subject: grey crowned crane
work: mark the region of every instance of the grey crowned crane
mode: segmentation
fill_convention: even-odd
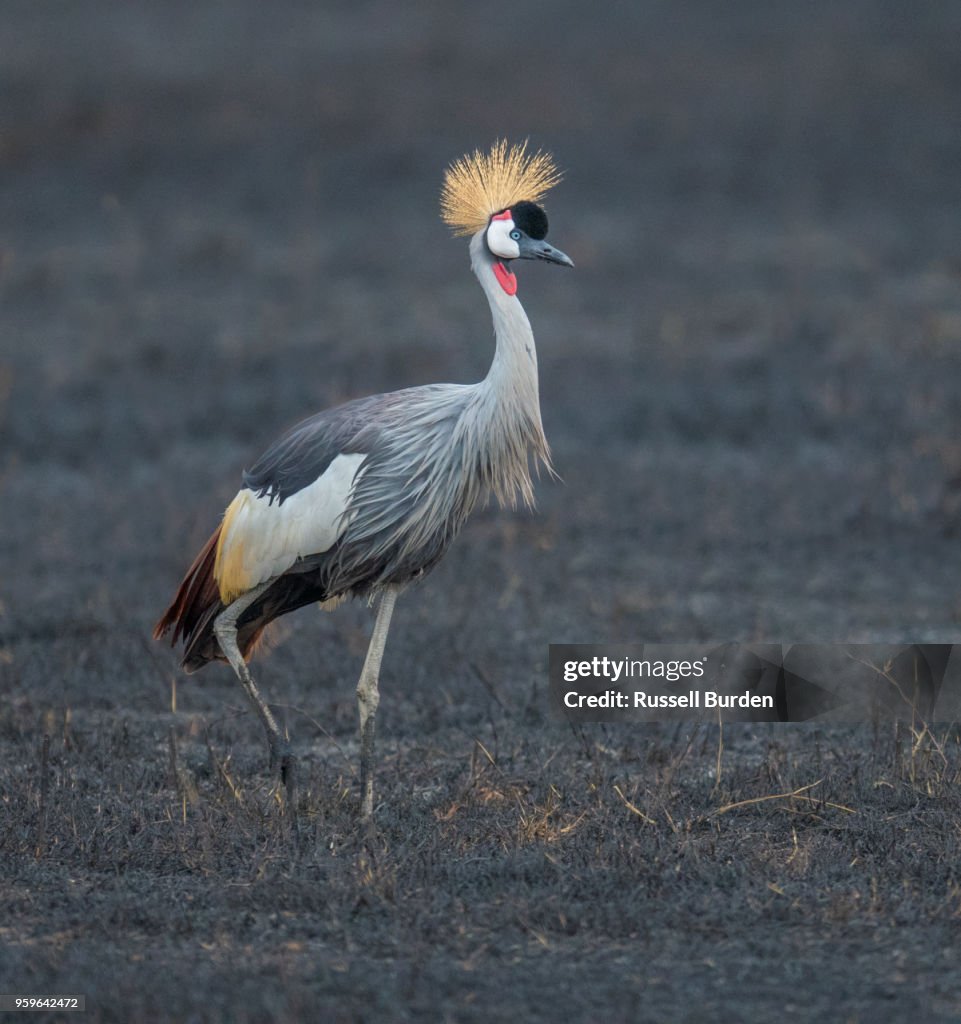
[[[475,506],[492,492],[502,505],[533,504],[531,461],[551,465],[540,416],[536,351],[530,324],[518,296],[513,261],[525,258],[573,267],[571,259],[545,241],[549,223],[539,200],[560,179],[550,156],[500,141],[488,153],[476,152],[453,163],[446,172],[441,199],[443,220],[459,235],[470,235],[470,260],[492,312],[497,347],[487,376],[477,384],[433,384],[360,399],[317,414],[289,430],[242,477],[242,487],[187,572],[171,604],[155,627],[154,636],[184,643],[182,665],[189,674],[218,659],[229,662],[265,726],[272,762],[292,793],[295,763],[288,744],[246,664],[267,624],[278,617],[315,601],[328,610],[348,597],[380,597],[371,638],[357,688],[361,747],[361,817],[369,818],[373,810],[373,755],[380,666],[397,593],[437,564]]]

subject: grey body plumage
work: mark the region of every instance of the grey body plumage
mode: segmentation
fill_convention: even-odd
[[[243,475],[244,487],[279,504],[318,479],[340,453],[364,455],[344,513],[344,532],[330,551],[303,556],[287,571],[300,578],[287,584],[291,602],[276,615],[315,601],[369,594],[385,586],[402,586],[430,570],[441,558],[475,507],[492,493],[502,505],[533,504],[532,461],[539,460],[549,468],[549,451],[540,420],[536,350],[530,324],[519,301],[503,293],[491,270],[494,262],[480,232],[471,242],[472,265],[489,299],[495,325],[496,352],[488,375],[475,385],[433,384],[360,399],[316,415],[291,429]],[[245,620],[255,619],[262,605],[280,594],[267,594],[247,611]]]
[[[488,299],[497,343],[488,375],[475,385],[433,384],[360,399],[310,417],[285,434],[243,475],[243,485],[219,528],[195,561],[154,634],[185,638],[184,665],[190,672],[219,657],[230,662],[265,725],[273,759],[279,761],[291,791],[294,762],[269,709],[252,680],[246,662],[264,626],[274,618],[314,601],[330,604],[347,597],[383,594],[358,690],[362,743],[362,815],[371,814],[373,730],[379,668],[396,594],[413,579],[424,576],[443,555],[476,505],[493,494],[502,505],[533,504],[532,467],[539,462],[550,469],[549,451],[541,423],[536,350],[529,321],[516,295],[516,280],[506,266],[516,258],[572,265],[566,256],[543,241],[548,221],[539,206],[518,202],[518,225],[508,209],[488,211],[485,226],[474,232],[470,245],[471,266]],[[483,196],[472,193],[473,182],[458,183],[449,223],[480,217],[479,206],[492,200],[485,178]],[[502,191],[524,185],[524,152],[519,163],[503,165],[504,181],[493,182]]]

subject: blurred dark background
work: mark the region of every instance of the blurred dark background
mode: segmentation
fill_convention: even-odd
[[[492,355],[488,311],[467,267],[464,242],[449,238],[436,213],[445,163],[499,135],[552,150],[567,178],[549,199],[553,239],[576,258],[575,274],[526,267],[521,289],[539,341],[544,415],[564,485],[542,483],[539,519],[489,515],[403,615],[437,600],[439,615],[495,599],[513,565],[535,666],[547,640],[698,638],[949,639],[958,618],[952,556],[961,489],[957,372],[961,355],[961,151],[957,6],[849,3],[817,8],[771,4],[512,5],[168,4],[7,5],[2,73],[2,326],[0,352],[5,633],[69,618],[141,636],[236,488],[240,472],[278,432],[307,413],[347,397],[436,380],[477,380]]]
[[[148,640],[152,624],[238,486],[240,473],[278,433],[310,412],[350,397],[432,381],[479,379],[493,354],[490,319],[461,241],[450,238],[437,213],[445,164],[502,136],[553,151],[566,179],[548,199],[552,241],[576,260],[575,272],[522,266],[519,287],[538,340],[544,420],[562,483],[542,478],[536,516],[488,510],[476,516],[436,574],[400,601],[384,669],[380,720],[385,753],[416,736],[455,747],[488,719],[496,692],[502,727],[567,742],[547,716],[547,643],[706,640],[952,642],[961,612],[957,582],[961,485],[961,130],[961,6],[955,3],[482,3],[5,3],[0,18],[0,683],[7,712],[32,722],[52,707],[134,719],[162,763],[176,656]],[[366,608],[351,606],[326,619],[309,609],[280,623],[277,648],[258,670],[272,699],[306,709],[352,751],[355,683],[369,626]],[[242,702],[225,667],[179,683],[180,713],[215,715]],[[250,772],[260,770],[255,726],[234,720],[229,728],[250,738]],[[314,733],[290,720],[305,747]],[[523,700],[526,718],[502,711]]]

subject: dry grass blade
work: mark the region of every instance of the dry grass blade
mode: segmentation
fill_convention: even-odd
[[[646,823],[652,825],[657,825],[656,821],[644,813],[626,797],[619,785],[615,784],[612,789],[620,798],[629,811],[641,818]]]
[[[476,747],[477,746],[488,760],[491,766],[497,767],[496,762],[493,756],[484,744],[479,739],[475,738]]]
[[[44,733],[42,741],[41,756],[40,801],[35,858],[40,859],[45,851],[47,828],[47,812],[49,785],[49,759],[50,737],[49,733]]]
[[[840,810],[852,814],[858,813],[855,809],[829,801],[824,801],[802,795],[822,783],[824,779],[820,779],[815,782],[799,788],[793,791],[742,800],[726,804],[712,812],[708,817],[716,817],[742,807],[778,800],[793,799],[805,801]]]
[[[712,795],[718,792],[721,783],[722,775],[722,764],[724,744],[723,743],[723,719],[720,710],[718,710],[718,739],[715,774],[715,784],[712,791]]]
[[[171,785],[175,787],[180,798],[183,822],[186,822],[187,810],[187,804],[193,805],[199,800],[199,794],[195,784],[189,773],[180,763],[175,731],[172,726],[168,733],[169,773]]]
[[[217,774],[227,786],[235,802],[239,804],[243,804],[243,796],[241,791],[228,771],[227,764],[218,757],[213,747],[208,732],[205,736],[205,740],[209,756]]]

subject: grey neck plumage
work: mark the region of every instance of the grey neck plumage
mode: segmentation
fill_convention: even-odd
[[[519,298],[506,293],[494,274],[495,259],[487,248],[484,230],[473,236],[470,244],[471,264],[490,305],[496,340],[496,349],[488,375],[475,388],[474,412],[478,421],[477,441],[490,461],[489,483],[500,503],[514,505],[518,492],[526,504],[532,505],[534,499],[530,471],[530,459],[539,460],[550,470],[549,448],[543,432],[539,402],[536,346],[530,324]]]

